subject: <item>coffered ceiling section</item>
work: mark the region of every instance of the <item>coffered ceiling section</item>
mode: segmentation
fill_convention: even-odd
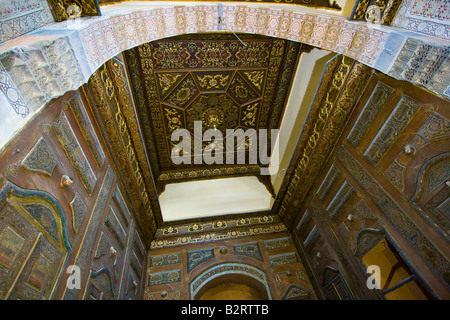
[[[136,103],[136,112],[138,116],[152,171],[160,184],[191,179],[244,175],[258,175],[260,171],[259,164],[247,164],[226,163],[225,158],[226,153],[235,153],[239,150],[248,151],[255,147],[250,143],[251,139],[235,144],[233,149],[226,148],[226,129],[256,129],[275,129],[279,127],[288,95],[291,81],[299,55],[307,49],[304,45],[285,40],[254,35],[238,34],[239,38],[232,34],[210,34],[187,35],[168,38],[144,44],[129,50],[124,53],[130,80]],[[224,154],[222,165],[194,161],[195,156],[204,152],[211,148],[211,142],[202,140],[205,130],[214,128],[219,130],[223,137],[215,136],[215,140],[221,141]],[[171,141],[172,133],[177,129],[186,129],[190,132],[192,149],[190,163],[175,164],[172,160],[171,155],[179,141]],[[193,148],[195,143],[201,146],[201,150]],[[193,124],[201,125],[201,130]]]

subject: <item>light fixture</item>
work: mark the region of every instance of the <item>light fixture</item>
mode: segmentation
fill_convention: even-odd
[[[202,119],[203,124],[210,129],[212,129],[215,131],[217,130],[219,126],[222,122],[224,118],[223,112],[221,110],[214,108],[209,108],[203,112]]]

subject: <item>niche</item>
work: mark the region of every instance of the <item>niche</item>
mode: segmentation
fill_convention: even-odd
[[[395,247],[385,238],[384,238],[370,249],[361,259],[365,266],[375,265],[379,267],[381,273],[379,278],[381,283],[378,284],[385,299],[388,300],[426,300],[431,298],[429,294],[415,273],[397,251]]]
[[[226,274],[218,277],[210,281],[202,287],[202,288],[194,297],[195,300],[267,300],[269,299],[265,285],[253,278],[242,274]]]

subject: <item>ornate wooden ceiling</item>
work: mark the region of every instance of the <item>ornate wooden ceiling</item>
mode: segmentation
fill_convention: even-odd
[[[204,34],[165,39],[140,46],[110,60],[98,69],[84,87],[122,180],[139,213],[140,226],[152,234],[163,224],[158,194],[166,183],[187,180],[232,176],[253,175],[267,178],[262,180],[270,188],[269,176],[260,176],[260,165],[220,165],[216,166],[200,165],[173,169],[169,162],[167,136],[170,131],[166,115],[172,110],[180,114],[180,126],[190,127],[186,119],[205,121],[211,101],[229,101],[228,106],[236,111],[234,115],[224,112],[220,121],[228,121],[235,126],[262,128],[278,127],[288,93],[292,74],[299,55],[312,48],[284,40],[250,35],[239,35],[247,46],[243,46],[233,35]],[[338,56],[327,64],[297,144],[270,213],[278,214],[288,228],[292,228],[294,219],[338,138],[347,118],[366,83],[370,69],[348,57]],[[254,124],[246,124],[241,112],[253,104],[258,106],[257,117]],[[250,92],[249,96],[238,96],[235,89],[240,85]],[[161,60],[164,54],[171,58],[172,64]],[[259,74],[264,77],[260,85],[254,76]],[[203,48],[203,54],[193,48]],[[224,59],[216,58],[219,53],[223,55]],[[213,50],[214,46],[225,49]],[[187,102],[179,101],[185,96]],[[217,67],[211,67],[213,60]]]
[[[149,157],[152,172],[156,178],[159,193],[171,181],[180,181],[201,178],[212,178],[241,175],[259,175],[260,169],[259,164],[228,164],[210,165],[204,163],[174,164],[171,158],[173,147],[179,142],[171,142],[171,136],[174,130],[182,128],[188,129],[194,138],[202,141],[201,136],[194,134],[194,122],[199,121],[202,125],[202,133],[216,125],[225,138],[226,129],[274,129],[279,127],[291,82],[299,55],[310,48],[304,45],[285,40],[253,35],[239,34],[240,40],[232,34],[200,34],[179,36],[147,43],[126,51],[124,55],[131,85],[136,102],[136,111]],[[252,146],[246,144],[236,145],[234,150],[224,150],[233,153],[242,148],[248,151]],[[202,142],[202,151],[206,150],[211,142]]]

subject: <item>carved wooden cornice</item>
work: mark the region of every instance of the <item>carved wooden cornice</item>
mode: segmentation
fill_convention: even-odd
[[[179,246],[199,243],[203,243],[219,241],[244,237],[251,235],[259,235],[278,232],[283,232],[288,231],[286,227],[280,220],[279,216],[275,214],[264,214],[248,217],[244,217],[229,219],[218,219],[209,221],[161,227],[157,229],[155,237],[150,246],[151,249],[159,249]]]
[[[110,150],[120,176],[126,187],[137,213],[139,224],[146,238],[147,246],[156,230],[156,221],[155,214],[150,199],[150,195],[154,190],[149,189],[144,180],[142,171],[137,158],[137,153],[133,138],[131,137],[127,122],[123,112],[123,108],[119,102],[118,95],[111,79],[111,72],[106,64],[93,74],[88,83],[84,88],[100,127]]]
[[[55,20],[57,22],[80,17],[93,16],[100,16],[101,14],[98,2],[98,0],[47,0],[48,3]]]
[[[394,19],[402,0],[359,0],[356,5],[351,17],[350,20],[365,21],[378,24],[387,25],[391,25]]]
[[[293,158],[293,165],[288,170],[288,177],[283,184],[280,195],[274,205],[274,212],[278,212],[287,227],[291,228],[296,215],[299,210],[332,151],[344,127],[348,117],[351,113],[356,103],[357,99],[364,89],[370,75],[370,68],[345,56],[337,56],[327,67],[313,103],[301,137]]]

